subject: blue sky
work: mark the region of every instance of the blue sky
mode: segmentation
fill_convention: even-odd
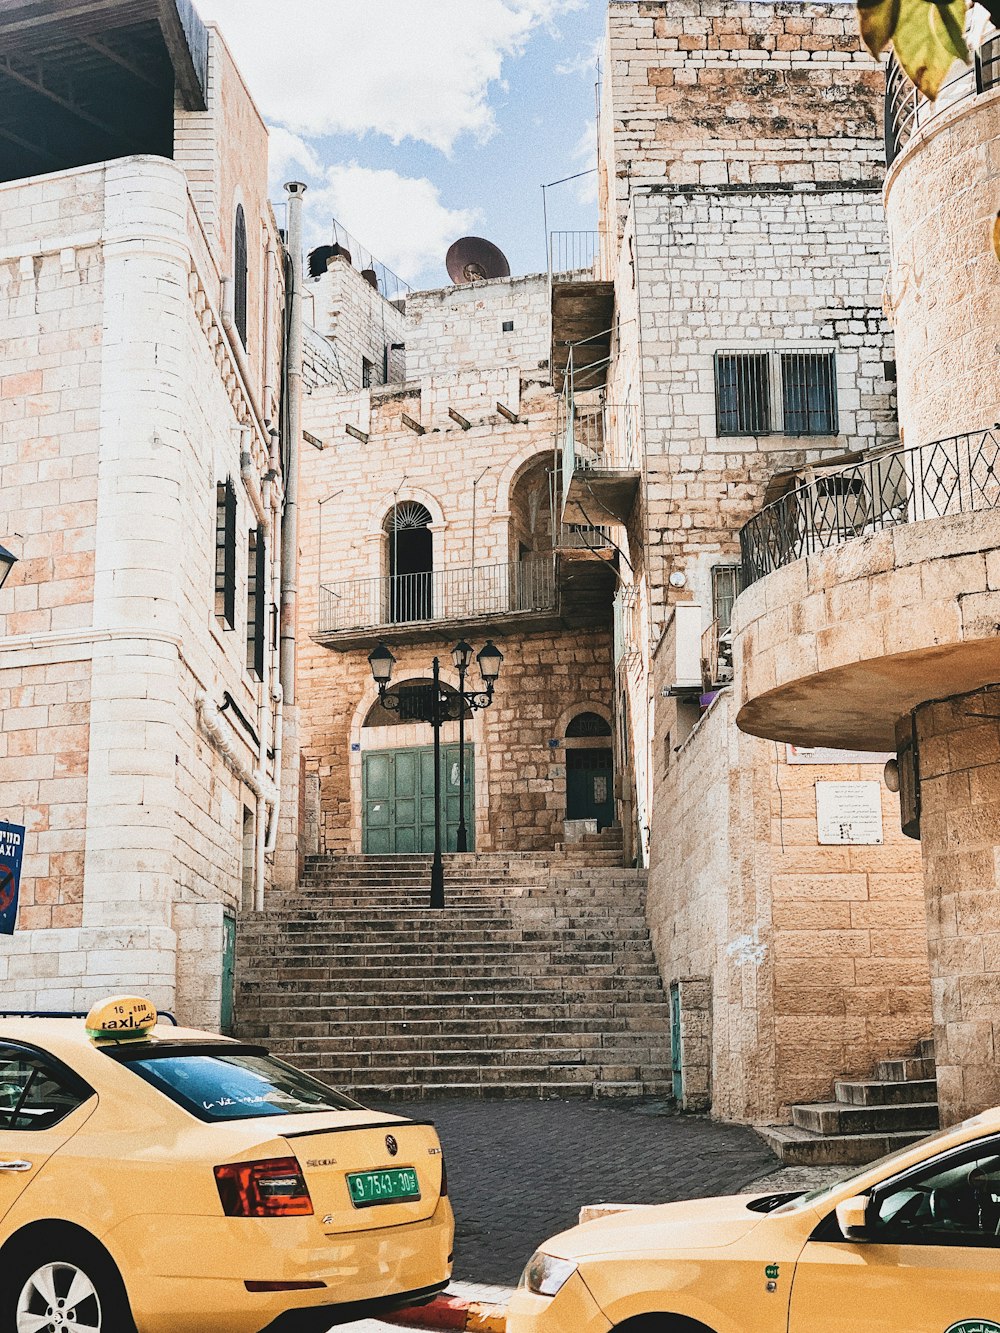
[[[325,239],[334,213],[382,260],[415,285],[439,285],[447,281],[442,259],[450,241],[467,232],[488,236],[506,252],[515,273],[541,270],[545,264],[540,185],[596,165],[594,137],[596,54],[604,23],[606,0],[283,0],[281,29],[275,33],[272,6],[264,0],[198,0],[205,18],[217,19],[272,129],[272,176],[278,197],[282,180],[298,175],[311,186],[306,198],[310,242]],[[550,225],[563,229],[596,228],[596,193],[592,178],[549,191]]]

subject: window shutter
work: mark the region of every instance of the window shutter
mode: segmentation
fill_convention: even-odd
[[[248,280],[248,249],[245,216],[242,206],[238,204],[236,212],[234,244],[234,321],[244,349],[247,345],[247,302]]]
[[[236,491],[230,478],[224,483],[217,484],[215,591],[215,614],[230,630],[235,624],[236,570]]]

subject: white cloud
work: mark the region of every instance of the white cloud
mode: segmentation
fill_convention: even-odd
[[[596,173],[598,150],[597,123],[596,119],[590,119],[572,152],[572,159],[580,171],[592,172],[574,183],[578,202],[582,204],[596,203],[598,199],[598,177]]]
[[[521,54],[532,33],[567,11],[580,8],[585,0],[335,0],[283,0],[276,15],[273,0],[200,0],[204,16],[218,21],[267,120],[309,139],[335,133],[362,134],[381,131],[395,143],[414,138],[449,153],[459,136],[469,133],[484,141],[495,131],[495,120],[488,98],[490,86],[501,81],[504,59]]]
[[[476,210],[450,209],[442,202],[438,188],[428,179],[403,176],[391,170],[375,170],[353,162],[306,170],[305,237],[307,248],[332,241],[332,219],[357,237],[362,245],[406,281],[415,283],[427,278],[443,282],[445,254],[452,241],[473,230],[482,219]],[[290,135],[281,140],[281,167],[305,162],[312,150]],[[272,171],[272,181],[283,176]]]
[[[603,33],[591,43],[580,49],[575,56],[570,57],[558,64],[554,69],[557,74],[567,76],[593,76],[596,81],[598,64],[602,56],[604,45]]]

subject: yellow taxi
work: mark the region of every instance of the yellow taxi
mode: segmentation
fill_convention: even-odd
[[[432,1298],[449,1281],[454,1229],[441,1146],[432,1124],[373,1112],[269,1055],[265,1048],[159,1022],[153,1006],[139,997],[114,997],[85,1018],[0,1015],[0,1333],[325,1333],[332,1325]]]
[[[506,1333],[803,1333],[1000,1333],[1000,1110],[993,1110],[871,1165],[833,1187],[807,1193],[740,1196],[641,1208],[592,1221],[552,1238],[531,1258],[508,1310]]]

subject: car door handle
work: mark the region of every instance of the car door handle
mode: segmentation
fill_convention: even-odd
[[[33,1163],[23,1160],[14,1160],[12,1161],[0,1161],[0,1171],[15,1172],[21,1173],[31,1171]]]

